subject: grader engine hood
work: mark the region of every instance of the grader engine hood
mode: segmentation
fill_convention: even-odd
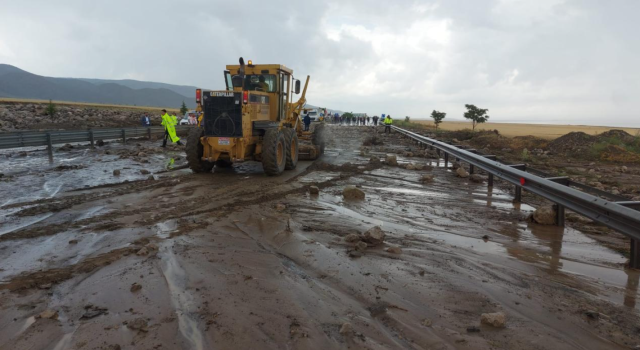
[[[217,137],[243,137],[242,122],[242,93],[229,91],[205,91],[203,94],[203,103],[202,103],[204,115],[202,122],[204,129],[204,136]]]

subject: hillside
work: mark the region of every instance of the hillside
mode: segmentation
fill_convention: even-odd
[[[10,65],[0,64],[0,97],[67,101],[125,105],[161,107],[176,107],[181,105],[183,101],[190,107],[195,107],[194,94],[196,87],[182,86],[168,84],[127,80],[111,80],[62,78],[46,77],[30,73]]]

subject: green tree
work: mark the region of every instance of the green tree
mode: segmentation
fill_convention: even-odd
[[[410,117],[409,116],[405,116],[405,122],[410,122]]]
[[[182,116],[186,114],[188,111],[188,109],[184,101],[183,100],[182,105],[180,109],[180,112]]]
[[[57,108],[55,104],[51,102],[53,101],[50,98],[49,103],[45,111],[48,116],[53,117],[57,112]]]
[[[485,123],[489,119],[489,115],[486,115],[489,109],[482,109],[470,104],[465,104],[466,109],[467,107],[467,112],[464,113],[464,118],[468,119],[472,121],[472,128],[475,132],[476,125],[480,123]]]
[[[438,130],[439,124],[442,123],[442,122],[446,115],[446,113],[433,110],[430,117],[434,119],[434,123],[436,127],[436,130]]]

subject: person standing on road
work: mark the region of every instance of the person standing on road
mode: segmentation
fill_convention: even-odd
[[[175,112],[171,114],[171,120],[175,128],[176,125],[178,125],[178,120],[176,115]]]
[[[373,123],[373,125],[376,126],[378,125],[378,116],[373,115],[375,116],[372,117]]]
[[[149,116],[147,112],[145,112],[142,117],[141,120],[141,122],[142,126],[147,127],[151,126],[150,125],[150,120]]]
[[[384,122],[385,128],[385,133],[389,133],[390,135],[390,127],[392,123],[392,119],[391,119],[390,115],[387,115],[383,122]]]
[[[309,131],[309,127],[311,122],[311,119],[308,113],[303,117],[304,129],[304,131]]]
[[[177,119],[174,115],[170,116],[164,108],[162,111],[162,121],[161,125],[163,125],[165,129],[165,135],[162,147],[166,147],[167,139],[170,138],[172,142],[176,143],[181,146],[180,138],[176,135],[175,126],[177,123]]]

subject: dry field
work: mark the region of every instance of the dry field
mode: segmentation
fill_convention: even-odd
[[[496,129],[503,135],[508,137],[523,136],[534,136],[549,139],[554,139],[571,132],[583,132],[593,136],[614,129],[623,130],[632,135],[640,135],[640,128],[627,128],[599,126],[573,125],[528,124],[504,123],[485,123],[477,126],[477,130],[492,130]],[[471,122],[455,121],[445,121],[440,126],[441,129],[448,130],[462,130],[471,128]],[[433,126],[433,122],[429,120],[415,120],[414,123],[424,124]]]

